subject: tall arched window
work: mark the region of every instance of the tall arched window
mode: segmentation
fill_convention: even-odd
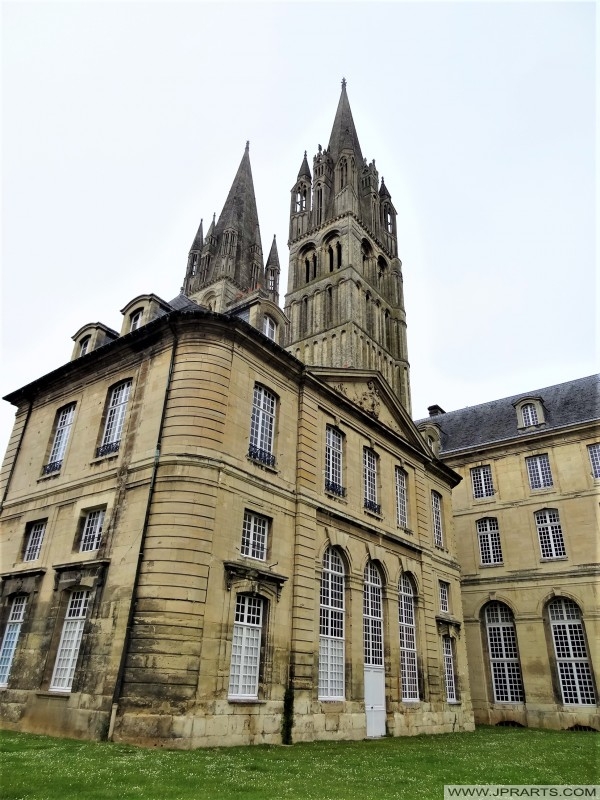
[[[316,224],[319,225],[321,224],[323,217],[323,191],[321,186],[319,183],[316,190]]]
[[[485,611],[485,622],[491,673],[495,702],[524,702],[524,694],[515,627],[512,613],[509,607],[502,603],[495,601],[487,605]]]
[[[580,609],[571,599],[557,598],[548,603],[548,616],[551,630],[557,669],[563,704],[585,705],[595,704],[596,700],[591,667],[586,646],[585,635]]]
[[[345,664],[344,641],[344,568],[340,555],[330,546],[324,554],[320,588],[320,628],[319,651],[319,699],[327,700],[344,699],[344,672]]]
[[[402,701],[419,701],[417,662],[416,632],[415,613],[415,602],[413,586],[409,577],[404,573],[399,580],[399,619]]]
[[[382,581],[378,570],[373,562],[369,561],[365,567],[363,593],[363,625],[364,659],[365,666],[383,666],[383,628],[382,605]]]
[[[534,404],[528,403],[523,405],[521,409],[523,422],[523,426],[526,427],[538,424],[538,419],[537,410]]]

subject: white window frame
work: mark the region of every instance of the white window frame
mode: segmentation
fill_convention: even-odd
[[[494,703],[523,703],[525,699],[515,625],[512,613],[508,606],[497,601],[493,601],[485,607],[485,618],[487,645],[494,696]]]
[[[276,337],[277,325],[274,319],[270,316],[265,314],[263,318],[263,334],[268,338],[274,341]]]
[[[457,703],[458,701],[454,660],[454,650],[452,638],[445,634],[442,638],[442,644],[446,698],[447,703]]]
[[[407,484],[407,474],[402,468],[397,466],[395,471],[396,504],[397,514],[397,525],[406,529],[408,526],[408,507]]]
[[[593,675],[586,645],[584,629],[580,610],[576,603],[566,598],[556,598],[548,604],[548,610],[557,669],[563,704],[568,705],[592,705],[596,703]]]
[[[71,593],[66,613],[49,690],[59,692],[70,692],[72,687],[77,662],[83,634],[90,597],[90,590],[76,590]]]
[[[5,631],[0,648],[0,687],[4,687],[8,685],[8,681],[21,630],[22,624],[24,620],[27,603],[28,595],[18,595],[13,598],[9,614]]]
[[[345,490],[343,486],[343,433],[333,426],[327,425],[326,430],[325,459],[325,490],[341,496],[345,496]]]
[[[129,332],[132,332],[136,330],[141,326],[144,311],[141,307],[130,314]]]
[[[447,582],[439,580],[439,601],[440,611],[444,613],[450,613],[450,584]]]
[[[473,491],[473,496],[476,500],[494,496],[495,492],[494,489],[492,473],[490,464],[476,467],[470,469],[471,475]]]
[[[250,443],[249,456],[272,466],[276,465],[273,453],[273,448],[277,399],[276,395],[257,382],[254,386],[250,433]]]
[[[527,468],[530,486],[532,490],[548,488],[553,487],[553,481],[548,454],[542,454],[525,458]]]
[[[333,548],[328,547],[324,554],[320,586],[320,617],[318,698],[326,701],[341,700],[345,698],[345,573],[341,557]]]
[[[594,479],[600,479],[600,443],[589,444],[587,448],[591,466],[592,472]]]
[[[400,579],[399,586],[399,596],[398,600],[401,671],[402,702],[416,702],[420,701],[418,682],[418,666],[416,632],[415,596],[412,584],[408,576],[403,574]]]
[[[80,552],[89,552],[97,550],[100,546],[102,536],[105,513],[105,508],[88,511],[85,516],[81,530]]]
[[[76,404],[73,402],[59,410],[57,413],[54,437],[49,457],[48,462],[44,468],[44,472],[51,472],[59,470],[61,466],[67,446],[75,412]]]
[[[433,537],[435,546],[441,549],[444,549],[444,541],[442,515],[442,496],[437,492],[432,490],[431,495],[432,523],[433,525]]]
[[[477,529],[481,565],[497,565],[503,563],[503,556],[498,522],[496,518],[486,518],[477,521],[476,525]]]
[[[377,454],[370,447],[363,447],[363,477],[364,499],[364,505],[366,509],[380,515],[381,509],[377,501]]]
[[[532,403],[526,403],[521,406],[521,412],[523,427],[530,427],[539,424],[539,421],[536,404]]]
[[[24,552],[23,560],[27,562],[38,560],[45,535],[47,520],[40,520],[29,524],[27,543]]]
[[[383,618],[382,581],[379,571],[373,562],[369,561],[365,567],[363,587],[363,630],[364,662],[365,666],[383,666]]]
[[[266,560],[269,529],[269,519],[250,511],[246,510],[244,513],[241,548],[241,554],[247,557],[263,561]]]
[[[100,447],[102,448],[112,444],[116,451],[120,443],[132,384],[132,380],[128,379],[119,383],[111,389],[110,393],[104,430]]]
[[[236,598],[235,619],[231,654],[229,687],[228,694],[228,699],[258,699],[262,632],[265,601],[261,597],[239,593]]]
[[[558,509],[549,508],[538,511],[534,514],[538,533],[541,555],[542,560],[549,560],[563,558],[567,556]]]
[[[89,351],[89,347],[91,343],[91,334],[81,339],[79,345],[79,357],[84,356]]]

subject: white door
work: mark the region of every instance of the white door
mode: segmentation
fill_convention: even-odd
[[[367,737],[380,737],[386,735],[385,681],[384,667],[366,666],[364,673],[365,706],[366,716],[366,727]]]

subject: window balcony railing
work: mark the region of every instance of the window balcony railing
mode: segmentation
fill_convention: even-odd
[[[274,455],[268,451],[251,444],[248,451],[248,457],[253,460],[257,461],[273,468],[276,460]]]
[[[115,453],[119,450],[120,444],[120,440],[113,442],[104,444],[97,448],[96,457],[99,458],[110,454]]]
[[[56,472],[60,470],[62,465],[62,460],[57,460],[59,461],[50,462],[44,466],[42,471],[44,475],[47,475]]]
[[[346,493],[346,489],[341,485],[335,482],[325,478],[325,489],[326,491],[341,497],[345,497]]]
[[[381,515],[381,505],[369,499],[365,498],[364,501],[364,506],[365,510],[369,511],[378,515]]]

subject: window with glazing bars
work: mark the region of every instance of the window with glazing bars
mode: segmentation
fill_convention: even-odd
[[[319,650],[319,686],[318,693],[319,699],[328,700],[343,699],[345,690],[344,605],[344,567],[339,554],[329,547],[324,554],[320,588],[320,627]]]
[[[366,509],[379,514],[381,510],[377,500],[377,457],[374,451],[369,448],[364,448],[363,453],[363,470],[364,492],[364,505]]]
[[[563,704],[592,705],[596,703],[596,698],[590,661],[588,656],[583,625],[579,608],[573,601],[565,598],[556,598],[549,604],[548,609]]]
[[[407,475],[400,467],[396,467],[395,473],[396,483],[396,496],[397,518],[397,524],[401,527],[405,528],[408,527],[407,485]]]
[[[553,482],[548,455],[544,454],[539,456],[527,457],[526,462],[531,489],[548,488],[553,486]]]
[[[365,568],[363,591],[363,625],[364,659],[365,665],[378,666],[383,666],[383,628],[382,605],[382,583],[378,569],[370,560]]]
[[[241,698],[258,698],[258,693],[262,624],[264,602],[262,598],[249,595],[238,595],[236,599],[235,622],[233,632],[229,688],[228,695],[230,699]]]
[[[59,691],[70,692],[71,690],[83,634],[89,601],[90,592],[86,590],[77,590],[72,592],[69,601],[62,631],[52,678],[49,687],[51,691]]]
[[[105,509],[97,509],[87,513],[84,519],[81,538],[80,551],[83,552],[97,550],[100,546],[102,535]]]
[[[337,429],[327,425],[326,431],[325,466],[325,490],[341,496],[345,496],[345,490],[343,486],[342,469],[342,459],[343,437],[341,432]]]
[[[537,410],[534,404],[530,403],[523,405],[521,409],[523,424],[524,428],[538,424],[538,417]]]
[[[101,442],[97,455],[99,456],[104,455],[110,452],[116,452],[119,448],[132,382],[128,380],[114,387],[111,391],[108,406],[104,430]]]
[[[447,582],[439,581],[439,597],[440,609],[442,612],[449,613],[450,609],[449,598],[449,585]]]
[[[456,684],[454,666],[454,657],[452,640],[450,636],[442,636],[443,650],[444,670],[446,693],[446,700],[449,702],[457,702],[457,697]]]
[[[524,702],[524,693],[515,626],[512,613],[507,605],[493,600],[485,609],[485,619],[491,672],[495,702]]]
[[[471,474],[474,498],[479,499],[492,496],[494,495],[494,489],[491,468],[489,465],[485,465],[471,469]]]
[[[416,637],[415,606],[414,591],[410,580],[407,575],[402,575],[399,584],[399,624],[400,644],[402,701],[419,701]]]
[[[48,462],[43,469],[44,474],[57,471],[61,468],[73,421],[76,404],[72,403],[58,411],[55,429],[54,437]]]
[[[557,509],[545,509],[535,513],[536,523],[540,545],[541,555],[542,559],[549,559],[565,557],[566,553],[560,521],[559,515]]]
[[[0,649],[0,687],[7,686],[10,673],[24,618],[27,599],[26,595],[20,595],[13,598],[7,622],[6,628]]]
[[[263,332],[269,339],[274,340],[276,331],[276,324],[273,319],[269,315],[265,315],[263,319]]]
[[[243,526],[241,551],[242,555],[261,560],[266,560],[269,520],[262,516],[246,511],[244,515]]]
[[[276,400],[276,396],[260,384],[255,384],[254,388],[250,435],[249,457],[256,459],[271,466],[275,466],[275,458],[272,452],[273,446]]]
[[[496,518],[487,518],[476,522],[477,527],[480,555],[480,561],[482,565],[501,564],[503,560],[498,522]]]
[[[592,470],[592,474],[594,478],[600,478],[600,443],[595,443],[588,446],[588,452],[590,460]]]
[[[435,546],[442,549],[444,545],[443,536],[442,516],[441,503],[441,495],[433,490],[431,496],[433,530],[433,537]]]
[[[32,561],[38,559],[39,557],[45,533],[46,525],[46,520],[34,522],[30,525],[24,555],[24,561]]]

